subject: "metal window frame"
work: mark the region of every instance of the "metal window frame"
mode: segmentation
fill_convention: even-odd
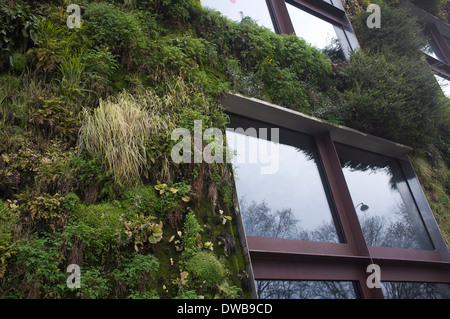
[[[329,243],[260,237],[246,236],[242,222],[238,216],[240,234],[248,262],[248,270],[251,280],[341,280],[357,282],[359,286],[362,297],[366,299],[384,299],[382,290],[375,288],[369,289],[366,284],[367,276],[366,269],[369,264],[374,263],[381,267],[381,281],[429,282],[450,283],[450,254],[409,159],[407,154],[413,149],[406,146],[357,131],[346,127],[333,125],[301,113],[253,98],[247,98],[240,95],[226,93],[221,100],[221,105],[227,113],[264,122],[314,136],[316,141],[322,164],[344,235],[347,243]],[[368,246],[365,241],[335,147],[335,142],[355,147],[395,158],[399,160],[409,188],[418,208],[435,250],[421,250]],[[236,215],[240,216],[239,204],[235,193]],[[252,281],[252,297],[256,298],[255,285]]]
[[[349,58],[351,52],[359,48],[359,45],[351,24],[342,6],[338,6],[319,0],[266,0],[273,22],[275,31],[280,34],[296,34],[285,3],[288,3],[333,25],[341,43],[344,43],[343,48],[346,58]]]

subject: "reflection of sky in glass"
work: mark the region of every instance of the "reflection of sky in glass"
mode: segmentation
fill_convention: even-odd
[[[302,10],[297,8],[294,6],[287,3],[287,7],[296,35],[302,38],[307,42],[316,47],[320,49],[324,49],[328,45],[332,45],[332,39],[337,38],[337,36],[333,25]]]
[[[366,211],[362,212],[359,205],[356,212],[362,215],[370,213],[371,216],[378,216],[390,219],[401,220],[401,217],[391,213],[402,209],[403,205],[401,196],[398,190],[390,186],[390,180],[393,178],[388,168],[374,168],[367,171],[353,170],[345,166],[343,169],[351,195],[355,200],[354,204],[355,206],[362,202],[370,208]]]
[[[260,174],[260,167],[269,165],[260,162],[254,163],[249,163],[245,159],[248,154],[258,153],[258,149],[271,149],[267,145],[273,142],[227,131],[227,139],[230,149],[238,151],[233,160],[233,164],[235,171],[237,193],[240,199],[244,197],[245,203],[255,202],[259,204],[265,201],[273,213],[280,210],[291,208],[302,230],[312,231],[326,224],[333,224],[332,216],[321,180],[318,168],[314,161],[310,159],[301,151],[292,146],[282,144],[278,144],[279,156],[279,168],[275,174]],[[241,145],[247,145],[244,149]]]
[[[369,246],[376,246],[415,249],[433,249],[424,225],[402,172],[400,166],[396,160],[364,151],[337,144],[336,148],[342,162],[342,168],[366,241]],[[365,211],[361,210],[362,204],[369,206]]]
[[[435,77],[439,84],[444,94],[447,98],[450,98],[450,81],[447,80],[442,77],[435,75]]]
[[[241,21],[242,16],[248,16],[255,20],[257,24],[265,27],[273,31],[274,31],[273,25],[267,5],[265,0],[236,0],[234,3],[230,0],[202,0],[201,3],[203,5],[216,10],[222,13],[222,14],[235,21]]]

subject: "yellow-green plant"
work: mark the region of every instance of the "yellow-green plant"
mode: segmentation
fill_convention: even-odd
[[[80,152],[85,150],[92,155],[98,156],[103,159],[107,167],[113,174],[114,182],[127,185],[140,183],[140,176],[143,171],[143,167],[147,160],[145,148],[145,140],[149,138],[152,128],[152,121],[150,115],[142,107],[138,99],[132,97],[129,93],[123,92],[113,99],[105,100],[100,100],[99,107],[90,112],[87,108],[83,110],[83,117],[78,144]]]

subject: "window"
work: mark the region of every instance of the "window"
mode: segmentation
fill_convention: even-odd
[[[237,153],[233,160],[236,180],[236,187],[240,197],[239,202],[244,225],[247,236],[254,236],[332,242],[341,242],[333,218],[334,213],[332,203],[320,165],[320,160],[314,140],[311,136],[283,129],[279,130],[279,143],[261,138],[249,136],[241,133],[270,127],[267,123],[256,122],[237,117],[231,117],[231,125],[235,128],[243,128],[240,133],[236,133],[238,129],[227,131],[228,146]],[[271,164],[272,170],[263,175],[263,167],[269,167],[264,159],[266,150],[271,150],[270,158],[275,159]],[[250,156],[256,154],[258,158],[250,160]]]
[[[248,254],[249,266],[248,271],[253,279],[254,297],[265,298],[405,298],[412,296],[419,298],[448,298],[450,254],[407,156],[411,148],[353,130],[333,125],[269,103],[232,94],[226,94],[220,102],[230,116],[230,128],[226,134],[228,146],[237,152],[233,162],[236,190],[236,210],[241,238]],[[377,264],[381,271],[381,289],[368,285],[368,264]]]
[[[366,242],[370,246],[380,246],[413,249],[421,249],[430,250],[434,249],[421,219],[415,203],[397,160],[392,158],[349,147],[341,144],[335,144],[340,160],[343,171],[361,226]]]
[[[286,5],[295,33],[309,44],[327,52],[328,54],[345,61],[345,55],[342,48],[348,48],[347,38],[338,36],[337,32],[343,32],[342,27],[334,25],[326,21],[304,11],[288,3]]]
[[[359,48],[357,40],[350,23],[342,6],[339,1],[293,0],[286,1],[280,0],[238,0],[234,1],[230,0],[203,0],[201,5],[218,10],[219,12],[233,20],[238,21],[247,16],[254,20],[260,25],[280,34],[290,34],[294,33],[298,36],[304,38],[308,43],[321,49],[333,59],[347,59],[351,51]]]

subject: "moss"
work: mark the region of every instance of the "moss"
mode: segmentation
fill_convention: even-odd
[[[210,287],[213,285],[220,285],[225,278],[225,269],[222,263],[217,259],[213,253],[206,251],[198,251],[187,261],[186,265],[186,269],[189,273],[193,275],[194,280],[197,285],[201,285],[204,281],[204,287]]]

